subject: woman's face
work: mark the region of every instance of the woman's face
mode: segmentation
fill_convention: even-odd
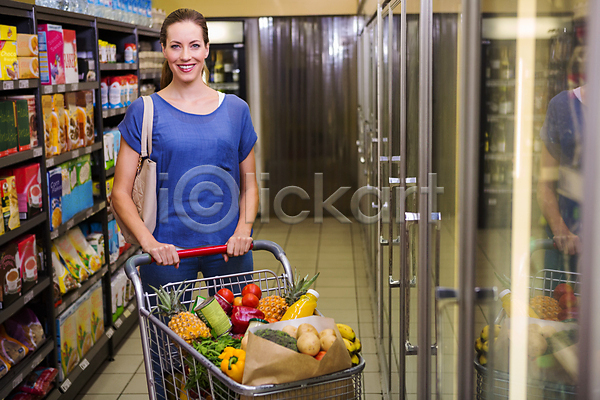
[[[184,21],[175,23],[169,26],[167,30],[166,46],[163,47],[163,53],[168,62],[170,68],[173,73],[174,80],[178,80],[182,82],[192,82],[197,79],[201,79],[204,62],[209,53],[209,45],[204,45],[201,27],[191,21]]]

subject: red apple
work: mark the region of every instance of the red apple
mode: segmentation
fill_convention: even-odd
[[[563,309],[565,309],[573,307],[577,307],[578,303],[578,300],[574,293],[566,293],[560,298],[559,302],[559,306]]]
[[[573,288],[568,284],[566,283],[562,283],[558,285],[555,287],[553,294],[554,299],[559,300],[564,295],[568,293],[574,293],[574,292]]]

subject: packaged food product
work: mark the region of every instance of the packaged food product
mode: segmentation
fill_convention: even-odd
[[[62,171],[61,167],[57,167],[48,171],[49,208],[51,219],[50,223],[51,231],[58,228],[62,223],[62,207],[61,203],[62,193]]]
[[[18,79],[35,79],[39,78],[39,62],[37,57],[17,57],[17,69]]]
[[[89,90],[85,90],[77,92],[77,100],[76,100],[78,108],[81,107],[85,112],[85,129],[83,130],[84,136],[84,146],[91,146],[94,142],[94,112],[93,91]],[[78,120],[79,122],[82,116],[78,116]],[[80,131],[81,133],[81,126]]]
[[[124,47],[124,62],[127,63],[135,63],[137,60],[137,47],[135,43],[126,43]]]
[[[19,95],[17,96],[9,96],[5,99],[13,101],[18,100],[27,100],[28,121],[29,125],[30,147],[34,148],[38,146],[37,130],[38,131],[37,125],[37,121],[36,100],[34,95]],[[20,142],[18,146],[21,146]]]
[[[14,230],[20,226],[19,211],[18,199],[17,194],[15,177],[11,175],[12,176],[4,176],[0,177],[0,191],[2,210],[5,226],[4,225],[5,231]]]
[[[119,256],[119,241],[117,231],[116,220],[112,220],[108,222],[108,230],[109,258],[109,262],[112,263],[116,262]]]
[[[10,242],[0,248],[0,283],[1,287],[0,294],[0,306],[4,308],[19,298],[21,294],[21,275],[16,263],[17,247],[15,243]]]
[[[109,77],[105,77],[101,78],[101,104],[103,109],[106,109],[110,108],[109,105]]]
[[[45,24],[40,24],[38,27],[38,34],[40,62],[40,78],[42,84],[65,84],[64,48],[63,30],[61,25]],[[44,71],[49,71],[49,77],[45,76]]]
[[[23,151],[31,149],[30,136],[30,121],[28,100],[24,99],[8,99],[13,102],[14,117],[16,122],[17,130],[17,139],[18,151]]]
[[[111,169],[114,165],[114,136],[111,131],[104,134],[104,157],[105,169]]]
[[[57,114],[56,115],[58,122],[58,140],[59,144],[58,149],[59,155],[69,150],[68,145],[67,137],[69,126],[69,117],[67,112],[65,109],[64,95],[60,93],[53,95],[53,114]]]
[[[0,40],[0,80],[13,80],[18,79],[18,69],[17,50],[15,41],[8,41]]]
[[[60,168],[61,168],[62,191],[62,201],[64,201],[65,197],[71,193],[70,174],[69,168],[71,163],[71,161],[67,161],[67,162],[61,164]]]
[[[17,251],[16,264],[21,273],[24,289],[32,287],[38,280],[38,264],[36,250],[36,239],[34,234],[28,234],[22,236],[15,240],[17,247]]]
[[[58,115],[53,112],[53,99],[52,95],[42,95],[42,106],[43,124],[46,155],[48,158],[53,156],[59,154],[59,138],[58,134],[59,124]]]
[[[124,107],[129,105],[128,101],[129,95],[129,75],[119,76],[121,92],[121,103]]]
[[[91,287],[90,291],[91,307],[91,314],[92,335],[93,344],[100,340],[104,332],[104,325],[103,320],[104,316],[103,293],[102,281],[99,281]]]
[[[122,102],[122,89],[121,85],[122,77],[118,76],[109,77],[108,95],[109,97],[109,108],[113,109],[116,108],[121,108],[125,106]]]
[[[73,246],[66,234],[53,240],[53,243],[56,247],[67,269],[76,280],[80,283],[88,279],[89,275],[89,271],[77,251]]]
[[[0,353],[0,378],[1,378],[7,374],[10,369],[10,364]]]
[[[80,285],[74,277],[70,273],[65,267],[65,265],[54,243],[51,248],[51,253],[52,265],[54,272],[54,276],[55,280],[59,287],[60,293],[62,295],[66,294],[69,291],[74,290],[80,287]]]
[[[54,380],[58,374],[58,370],[54,368],[40,367],[36,367],[24,380],[19,386],[17,390],[37,396],[44,396],[49,393],[49,392],[52,387]]]
[[[15,118],[14,107],[12,101],[0,101],[0,157],[16,153],[18,145],[17,134],[17,122]]]
[[[61,348],[58,354],[60,364],[59,379],[61,381],[76,367],[80,360],[77,350],[77,334],[76,313],[77,309],[74,303],[58,317],[56,321],[57,325],[57,342]]]
[[[77,183],[78,185],[82,185],[86,183],[91,180],[91,159],[90,155],[85,155],[76,159],[76,163]]]
[[[107,47],[108,43],[107,42],[102,40],[98,40],[99,60],[100,63],[107,63],[108,61],[108,51]]]
[[[80,359],[84,357],[91,348],[93,344],[92,333],[91,314],[92,310],[90,293],[88,292],[77,301],[76,321],[77,327],[77,349]]]
[[[76,101],[76,92],[69,92],[65,94],[65,108],[67,111],[69,119],[67,134],[67,138],[68,146],[69,150],[73,150],[78,148],[83,147],[84,141],[84,133],[80,132],[81,126],[79,123],[79,119]]]
[[[17,33],[17,57],[37,57],[39,48],[38,43],[38,36],[34,34],[23,34]]]
[[[16,39],[17,31],[16,26],[4,25],[0,25],[0,40],[13,41],[17,40]]]
[[[5,321],[4,324],[8,335],[27,347],[29,351],[33,351],[41,345],[45,340],[45,336],[43,328],[39,320],[33,311],[28,308],[23,308],[19,313]]]
[[[86,239],[79,227],[75,227],[67,232],[67,236],[76,251],[86,267],[88,271],[92,274],[100,270],[102,266],[101,258],[100,257],[91,245]]]
[[[63,29],[63,36],[64,44],[63,49],[65,72],[65,83],[76,83],[79,81],[78,76],[77,51],[76,31],[68,29]]]
[[[101,265],[104,265],[105,261],[104,240],[104,235],[101,233],[91,233],[86,236],[86,240],[95,251],[98,256],[100,260]]]
[[[7,333],[3,325],[0,325],[0,355],[5,359],[13,366],[17,364],[20,361],[27,355],[29,351],[26,346],[21,343],[15,339],[10,337]]]

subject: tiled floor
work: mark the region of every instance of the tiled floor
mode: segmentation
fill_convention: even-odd
[[[325,219],[323,223],[317,224],[311,219],[295,225],[285,224],[272,217],[268,223],[257,222],[254,234],[255,239],[272,240],[283,247],[292,266],[300,276],[321,273],[314,287],[320,294],[318,309],[325,315],[332,317],[338,322],[345,323],[354,328],[363,345],[363,355],[367,361],[363,376],[364,400],[378,400],[382,398],[379,363],[378,365],[373,320],[371,308],[371,290],[367,282],[361,227],[357,224],[342,224],[333,219]],[[139,333],[136,327],[117,353],[114,361],[105,363],[92,380],[80,393],[79,400],[135,400],[148,398]],[[255,269],[269,269],[281,274],[280,264],[269,253],[255,252],[254,257]]]

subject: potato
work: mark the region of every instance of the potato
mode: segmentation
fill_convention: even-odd
[[[537,334],[541,333],[541,329],[542,329],[540,325],[538,324],[532,323],[534,324],[529,324],[529,326],[528,327],[530,335],[532,333],[537,333]]]
[[[297,328],[291,325],[287,325],[281,330],[284,332],[288,334],[294,338],[297,338]]]
[[[335,335],[325,335],[321,337],[320,342],[321,350],[326,351],[328,351],[333,344],[334,342],[337,338]]]
[[[542,355],[546,352],[548,345],[547,341],[542,335],[538,333],[534,333],[530,332],[528,342],[528,353],[529,357],[533,359]]]
[[[317,335],[313,333],[309,332],[305,332],[304,334],[300,336],[297,342],[298,351],[301,353],[306,354],[311,356],[315,356],[321,349],[321,344],[319,339]]]
[[[544,338],[548,338],[558,331],[556,329],[554,326],[548,325],[546,325],[542,327],[540,333]]]
[[[304,324],[299,325],[297,331],[297,338],[300,338],[304,333],[308,333],[308,332],[312,333],[316,336],[318,337],[318,331],[312,325],[307,323],[302,323]]]
[[[322,330],[319,334],[318,333],[319,338],[323,338],[325,336],[331,335],[335,336],[335,331],[332,329],[330,328]]]

